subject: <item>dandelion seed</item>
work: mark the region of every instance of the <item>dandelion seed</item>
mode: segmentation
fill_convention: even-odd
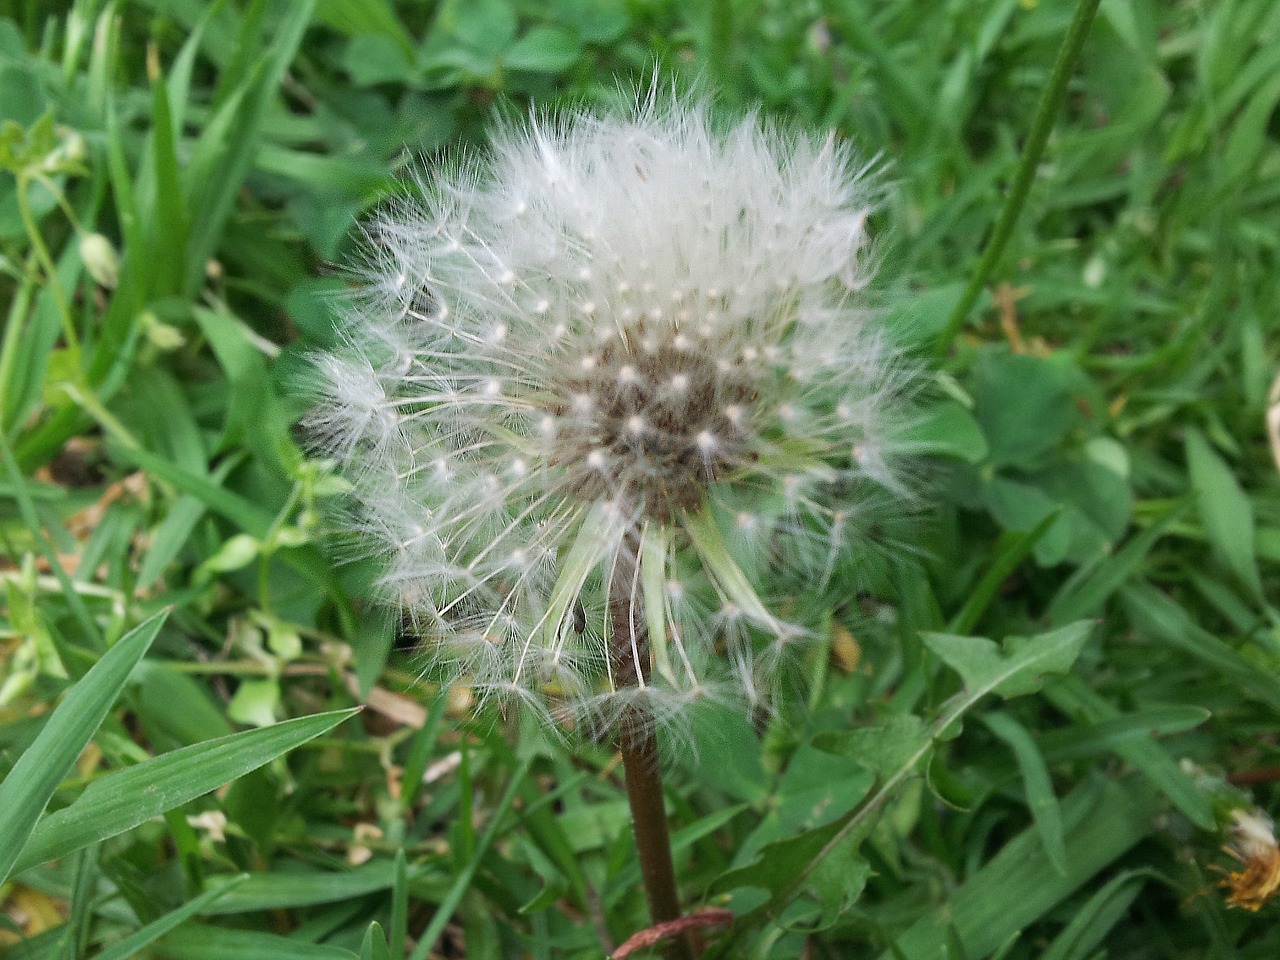
[[[773,684],[773,671],[811,632],[781,619],[772,586],[757,579],[781,560],[813,584],[830,579],[870,499],[899,495],[887,419],[909,377],[856,293],[870,281],[866,221],[875,192],[847,151],[825,138],[785,133],[752,118],[722,126],[703,102],[649,93],[633,110],[601,116],[580,111],[502,129],[487,155],[425,178],[414,195],[381,213],[367,231],[373,243],[361,291],[344,307],[344,350],[317,363],[325,398],[311,419],[321,448],[346,463],[371,536],[380,540],[390,566],[382,586],[422,633],[441,670],[470,685],[478,697],[529,704],[592,731],[605,728],[642,700],[653,723],[679,722],[693,703],[735,695],[755,705]]]

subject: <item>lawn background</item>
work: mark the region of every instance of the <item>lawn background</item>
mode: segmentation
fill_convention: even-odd
[[[922,504],[896,531],[904,547],[839,579],[823,597],[832,634],[791,705],[762,729],[731,712],[703,718],[667,773],[678,867],[689,906],[730,904],[743,918],[726,957],[1268,958],[1280,952],[1273,905],[1257,915],[1225,908],[1216,871],[1232,806],[1277,807],[1280,617],[1268,599],[1280,557],[1280,500],[1266,427],[1280,292],[1280,10],[1267,0],[1102,2],[1016,230],[957,339],[943,335],[1001,208],[1074,7],[1060,0],[902,0],[895,2],[556,0],[44,3],[0,1],[0,567],[0,877],[0,957],[595,958],[646,923],[615,758],[600,747],[568,752],[528,725],[469,712],[465,694],[415,682],[423,661],[371,596],[376,570],[341,532],[342,483],[303,452],[308,352],[331,344],[353,222],[425,164],[482,141],[496,112],[547,103],[613,101],[654,67],[717,91],[720,103],[850,139],[891,184],[881,213],[877,304],[906,349],[932,365],[921,393]]]

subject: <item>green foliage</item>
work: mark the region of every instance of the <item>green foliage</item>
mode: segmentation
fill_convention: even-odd
[[[630,0],[250,0],[0,4],[0,867],[0,957],[596,958],[647,923],[619,774],[607,749],[554,742],[516,717],[472,716],[464,697],[417,681],[425,662],[376,601],[376,570],[343,532],[342,483],[311,457],[295,424],[309,403],[308,353],[335,342],[334,311],[357,217],[397,190],[412,156],[429,163],[481,143],[494,113],[568,101],[609,102],[659,68],[788,124],[831,129],[885,166],[877,306],[908,352],[927,359],[943,342],[1008,192],[1074,5],[994,0],[895,3]],[[882,522],[893,548],[836,569],[828,586],[783,601],[815,605],[832,633],[801,665],[808,682],[774,718],[709,708],[665,761],[677,867],[687,907],[729,905],[736,923],[707,931],[708,957],[1271,959],[1280,948],[1274,913],[1227,910],[1216,886],[1231,808],[1277,809],[1280,498],[1265,426],[1277,344],[1280,12],[1268,1],[1102,3],[1018,220],[945,359],[930,369],[909,434],[919,455],[919,502]],[[727,586],[755,602],[715,524],[697,533],[719,552]]]
[[[50,799],[120,693],[130,673],[152,642],[164,619],[164,615],[156,615],[120,641],[90,669],[43,726],[40,733],[9,771],[0,787],[0,827],[4,838],[0,847],[0,877],[7,878],[18,861]]]

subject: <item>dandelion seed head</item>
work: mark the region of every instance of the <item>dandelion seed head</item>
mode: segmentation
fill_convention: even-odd
[[[370,244],[360,288],[343,306],[342,349],[316,362],[324,396],[311,419],[318,446],[354,476],[362,530],[388,557],[383,586],[426,642],[442,672],[473,686],[477,699],[543,704],[543,713],[589,729],[605,725],[638,696],[664,725],[698,702],[731,696],[757,703],[775,671],[809,633],[780,619],[762,571],[780,558],[825,580],[839,539],[858,536],[859,503],[876,496],[900,496],[890,420],[910,376],[860,297],[873,264],[866,227],[876,190],[846,149],[828,138],[780,131],[752,116],[725,124],[702,100],[665,95],[655,86],[625,112],[536,115],[498,130],[488,152],[426,176],[364,228]],[[639,689],[619,685],[608,615],[615,574],[628,556],[634,569],[630,616],[656,636],[632,652],[640,667]]]

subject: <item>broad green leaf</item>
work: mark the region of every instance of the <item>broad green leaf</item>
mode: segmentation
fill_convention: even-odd
[[[1199,431],[1189,428],[1186,432],[1186,452],[1191,484],[1201,519],[1210,543],[1216,553],[1256,600],[1262,598],[1262,586],[1255,553],[1253,511],[1248,497],[1227,465],[1210,446]]]
[[[779,841],[764,847],[756,863],[723,875],[712,883],[712,891],[748,886],[768,888],[768,901],[750,909],[750,923],[740,916],[738,930],[780,912],[830,853],[843,848],[850,837],[865,835],[872,814],[883,806],[901,784],[911,777],[936,740],[948,734],[977,702],[992,691],[1009,697],[1039,689],[1044,672],[1063,672],[1076,660],[1092,625],[1083,622],[1031,638],[1009,638],[1005,654],[991,640],[938,634],[924,634],[924,638],[941,658],[957,669],[966,680],[965,689],[946,703],[927,736],[918,741],[906,736],[896,769],[883,771],[883,780],[852,811],[832,823],[788,840]]]
[[[1037,476],[1036,482],[1051,498],[1065,506],[1071,534],[1065,558],[1074,563],[1088,562],[1111,551],[1128,528],[1132,513],[1133,494],[1129,483],[1127,461],[1115,462],[1107,455],[1116,447],[1101,442],[1104,438],[1097,438],[1086,445],[1086,455],[1058,462]]]
[[[1030,638],[1011,637],[1006,639],[1003,650],[990,639],[928,632],[922,637],[930,650],[962,676],[967,692],[986,690],[1007,698],[1033,693],[1040,689],[1045,673],[1063,673],[1069,670],[1081,651],[1093,627],[1091,623],[1082,621]]]
[[[955,282],[930,286],[895,304],[889,317],[892,327],[909,344],[926,344],[934,341],[947,325],[947,321],[959,302],[964,290],[964,283]]]
[[[841,845],[826,856],[813,872],[809,885],[817,901],[819,913],[815,919],[791,924],[802,928],[806,932],[813,930],[825,930],[837,922],[858,900],[873,872],[871,863],[860,854],[860,840],[855,834],[842,839]]]
[[[515,38],[518,27],[518,17],[513,4],[508,0],[446,0],[440,7],[437,16],[437,27],[455,38],[474,51],[490,55],[497,55],[510,46]]]
[[[72,804],[44,818],[19,856],[16,871],[64,856],[89,844],[124,832],[164,812],[184,804],[239,777],[323,733],[359,711],[354,708],[295,719],[258,730],[247,731],[189,746],[105,775],[92,782]]]
[[[553,16],[556,22],[571,24],[582,39],[592,44],[610,44],[621,38],[629,26],[630,16],[626,0],[552,0]]]
[[[305,279],[289,290],[285,298],[285,309],[293,323],[302,331],[312,348],[330,348],[342,344],[338,331],[344,324],[338,309],[347,284],[339,278],[331,277]]]
[[[583,52],[582,42],[575,34],[563,28],[546,26],[535,28],[519,38],[507,51],[504,60],[507,69],[547,73],[563,71],[574,64]]]
[[[911,424],[901,439],[914,455],[945,457],[975,464],[984,460],[988,455],[989,447],[981,429],[971,413],[957,401],[946,401],[928,408],[919,419]]]
[[[981,487],[982,500],[992,515],[1005,530],[1020,532],[1032,532],[1048,521],[1046,529],[1037,536],[1033,547],[1037,561],[1044,566],[1051,566],[1065,561],[1070,550],[1072,535],[1071,520],[1061,504],[1040,487],[1027,482],[996,475],[986,480]]]
[[[254,561],[262,550],[262,542],[252,535],[240,533],[230,537],[198,567],[195,577],[198,580],[213,574],[230,572],[242,569]]]
[[[23,127],[33,126],[45,111],[47,100],[33,64],[11,62],[0,65],[0,122],[13,121]]]
[[[21,853],[39,838],[50,818],[36,825],[54,793],[121,693],[130,674],[149,648],[168,614],[167,610],[153,615],[119,640],[71,689],[63,701],[52,713],[34,742],[19,758],[0,785],[0,882],[26,865]]]
[[[783,901],[821,860],[834,841],[839,840],[847,825],[845,820],[841,819],[793,837],[775,841],[762,847],[757,857],[750,864],[730,870],[718,877],[710,887],[710,893],[723,893],[742,888],[756,888],[768,891],[773,901]],[[859,838],[863,833],[859,831],[849,834]]]
[[[988,349],[981,353],[974,370],[973,392],[976,418],[981,425],[990,448],[989,460],[994,466],[1037,467],[1057,447],[1081,417],[1072,393],[1082,374],[1064,355],[1042,358]]]
[[[243,679],[227,706],[227,717],[236,723],[248,726],[267,727],[274,725],[278,718],[276,713],[281,697],[280,682],[275,678]]]

